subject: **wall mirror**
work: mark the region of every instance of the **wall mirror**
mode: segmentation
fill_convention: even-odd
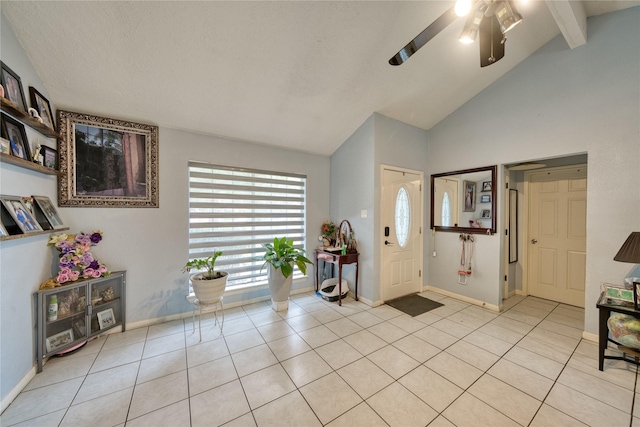
[[[444,231],[481,234],[496,233],[496,177],[497,165],[478,168],[435,174],[431,175],[431,228],[437,231]]]

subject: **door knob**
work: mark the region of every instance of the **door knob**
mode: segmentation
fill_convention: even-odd
[[[390,241],[385,240],[385,245],[390,246],[394,245],[394,243],[392,242],[388,242]]]
[[[537,239],[532,239],[531,242],[532,244],[536,244],[538,242]]]

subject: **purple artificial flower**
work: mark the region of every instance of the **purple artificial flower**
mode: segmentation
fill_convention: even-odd
[[[97,270],[100,266],[98,261],[96,260],[94,260],[90,263],[89,268],[95,269]]]
[[[100,233],[93,233],[90,237],[90,239],[93,244],[97,244],[98,243],[102,240],[102,235],[101,237]]]

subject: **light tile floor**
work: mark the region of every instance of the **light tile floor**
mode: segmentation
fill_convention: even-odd
[[[513,297],[506,302],[507,310],[500,314],[428,291],[421,295],[442,302],[444,306],[413,318],[386,305],[374,308],[348,298],[341,308],[310,293],[292,296],[288,312],[275,313],[266,302],[226,310],[223,334],[210,317],[204,321],[202,343],[188,318],[101,337],[73,355],[51,359],[0,417],[2,426],[274,426],[566,426],[640,426],[640,404],[635,406],[637,367],[622,361],[607,360],[604,372],[597,370],[597,344],[581,339],[584,310],[536,298]]]

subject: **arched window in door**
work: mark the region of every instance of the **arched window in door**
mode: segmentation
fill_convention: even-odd
[[[410,221],[410,207],[408,193],[404,187],[400,187],[396,196],[395,211],[395,225],[396,237],[400,246],[404,248],[407,243],[409,235]]]

